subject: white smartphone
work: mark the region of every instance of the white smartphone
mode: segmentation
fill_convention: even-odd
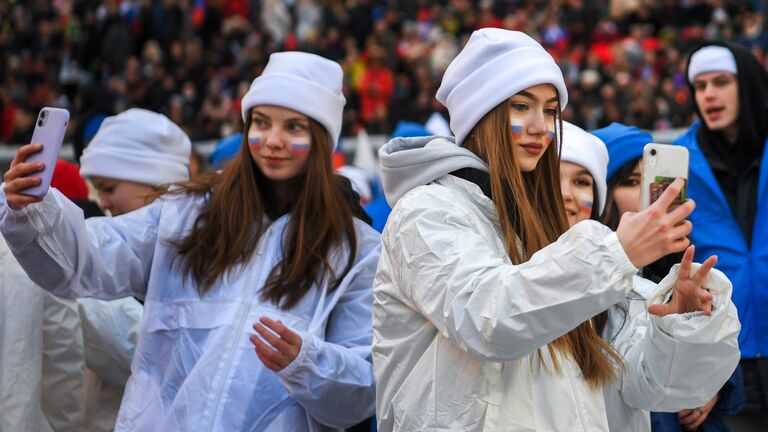
[[[641,195],[641,209],[646,208],[658,199],[664,191],[678,176],[686,179],[686,184],[680,194],[670,206],[670,210],[684,202],[687,198],[687,182],[689,166],[689,154],[687,148],[681,146],[653,143],[645,144],[643,153],[642,166]]]
[[[41,178],[41,183],[23,190],[23,194],[37,197],[41,197],[45,195],[49,189],[54,169],[65,133],[69,118],[69,113],[66,109],[47,107],[43,107],[39,113],[33,134],[30,144],[42,144],[43,147],[41,151],[31,155],[27,158],[26,162],[44,162],[44,170],[33,175]]]

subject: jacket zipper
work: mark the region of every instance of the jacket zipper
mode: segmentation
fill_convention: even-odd
[[[246,318],[252,307],[253,303],[258,291],[255,291],[246,305],[241,306],[241,309],[237,327],[233,328],[234,335],[231,337],[232,345],[229,351],[221,383],[218,390],[214,408],[209,424],[208,431],[214,431],[214,423],[218,415],[219,407],[226,383],[230,374],[233,360],[236,350],[239,345],[238,340],[238,336],[243,328]],[[273,231],[274,223],[266,231],[266,238],[262,237],[261,241],[269,240],[263,243],[267,245],[271,244],[271,236]],[[252,286],[253,274],[251,274],[245,286],[248,287]],[[263,276],[264,270],[268,266],[262,266],[260,276]],[[255,254],[257,256],[259,255],[257,250]],[[263,252],[266,254],[268,249]]]

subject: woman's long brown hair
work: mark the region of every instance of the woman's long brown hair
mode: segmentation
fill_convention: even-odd
[[[515,265],[527,261],[534,253],[557,240],[568,228],[560,185],[559,170],[559,149],[562,143],[562,122],[558,107],[556,145],[549,145],[533,172],[522,172],[514,156],[508,102],[504,101],[483,117],[475,127],[463,146],[474,152],[489,165],[492,196],[497,210],[507,253]],[[547,346],[555,368],[559,373],[558,352],[571,356],[579,365],[586,380],[592,387],[599,388],[616,378],[616,365],[624,366],[621,356],[597,334],[591,318]],[[523,250],[518,249],[518,238]]]
[[[206,200],[205,206],[195,221],[192,230],[181,240],[171,242],[178,250],[182,272],[193,279],[201,296],[211,289],[215,282],[238,265],[248,263],[270,222],[290,211],[290,217],[283,240],[282,259],[272,269],[262,291],[262,298],[286,309],[295,306],[314,284],[328,283],[329,291],[334,290],[353,265],[357,252],[357,243],[352,204],[344,196],[345,179],[335,175],[331,165],[331,150],[326,130],[314,120],[309,121],[312,140],[305,173],[296,179],[295,192],[284,209],[276,207],[269,181],[261,172],[254,162],[247,144],[247,132],[250,128],[251,116],[249,112],[244,127],[243,142],[236,158],[226,165],[222,172],[207,174],[182,185],[175,193],[189,193],[203,196]],[[348,254],[343,274],[334,274],[330,255],[336,247],[343,247]]]

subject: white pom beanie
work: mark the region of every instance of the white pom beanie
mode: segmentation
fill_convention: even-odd
[[[735,58],[732,52],[727,47],[713,45],[709,45],[702,48],[693,53],[689,62],[688,75],[688,80],[692,83],[696,76],[703,73],[710,72],[728,72],[733,74],[737,74],[737,67]]]
[[[461,145],[472,129],[482,117],[506,99],[529,87],[541,84],[551,84],[557,89],[561,110],[565,108],[567,101],[567,91],[561,70],[552,58],[540,44],[524,33],[494,28],[486,28],[473,32],[467,44],[449,66],[446,71],[436,95],[437,100],[447,107],[450,115],[450,126],[455,135],[456,143]]]
[[[597,206],[601,214],[605,206],[606,202],[607,188],[606,179],[609,157],[606,146],[599,138],[575,125],[564,121],[563,124],[563,131],[562,148],[560,157],[562,161],[572,162],[585,168],[591,175],[595,183],[598,194],[598,199]]]
[[[80,175],[86,178],[97,176],[140,183],[155,186],[189,180],[189,161],[191,150],[191,143],[188,137],[180,128],[164,115],[143,109],[133,108],[105,119],[90,143],[84,150],[81,160]]]
[[[341,131],[343,107],[346,101],[342,93],[343,71],[338,63],[316,55],[302,52],[283,52],[272,54],[262,74],[253,81],[249,90],[243,98],[241,108],[244,122],[250,109],[258,105],[274,105],[290,109],[304,114],[322,124],[328,132],[332,150],[337,145]]]

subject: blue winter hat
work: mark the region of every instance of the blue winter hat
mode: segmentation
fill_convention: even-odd
[[[231,135],[220,140],[209,157],[210,165],[217,166],[235,157],[242,144],[242,133],[236,133],[238,134]]]
[[[391,134],[390,138],[406,137],[414,137],[429,136],[433,135],[422,125],[417,123],[405,121],[400,120],[397,124],[395,129]]]
[[[653,138],[651,134],[640,129],[634,126],[629,126],[615,122],[604,128],[598,129],[591,132],[605,143],[609,156],[609,160],[607,172],[607,182],[611,179],[622,166],[634,160],[641,158],[645,144],[653,142]]]

